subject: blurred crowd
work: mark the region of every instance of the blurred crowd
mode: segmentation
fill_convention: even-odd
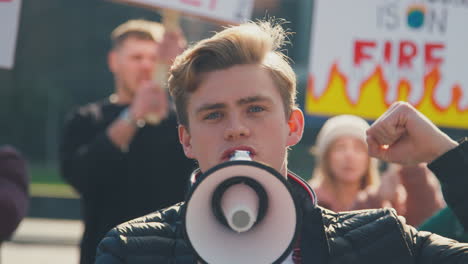
[[[197,162],[186,157],[191,155],[184,143],[178,123],[183,117],[176,115],[174,103],[165,88],[166,82],[153,82],[155,68],[165,68],[165,78],[169,67],[188,46],[181,30],[167,30],[162,24],[143,20],[131,20],[115,28],[111,35],[112,47],[108,54],[108,66],[114,77],[114,92],[102,100],[72,109],[65,124],[60,145],[60,171],[63,179],[79,193],[82,205],[82,212],[85,229],[81,244],[81,263],[94,263],[97,246],[108,231],[122,223],[166,207],[184,200],[189,183],[189,176],[197,167]],[[405,165],[379,160],[370,156],[366,132],[370,127],[368,121],[353,115],[338,115],[330,118],[323,124],[311,149],[315,162],[312,175],[303,175],[317,195],[319,206],[337,212],[366,209],[394,208],[399,215],[405,217],[407,224],[451,238],[468,242],[468,235],[451,209],[445,202],[441,184],[425,162]],[[11,146],[0,148],[0,242],[8,240],[20,222],[27,214],[29,197],[28,190],[29,179],[26,160]],[[217,117],[209,115],[207,119]]]

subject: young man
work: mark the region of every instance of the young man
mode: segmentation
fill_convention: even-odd
[[[81,245],[81,263],[93,263],[98,243],[113,226],[136,217],[141,216],[183,200],[187,176],[194,167],[193,163],[185,157],[177,137],[177,123],[175,114],[170,108],[166,91],[151,83],[157,62],[170,63],[183,49],[185,40],[179,32],[166,32],[160,23],[142,20],[131,20],[116,28],[111,34],[112,48],[108,56],[108,63],[115,80],[115,93],[108,99],[86,105],[73,112],[65,125],[60,151],[62,176],[74,187],[81,196],[85,229]],[[145,118],[154,113],[163,119],[159,124],[145,124]]]
[[[287,150],[301,139],[304,126],[303,114],[295,105],[296,86],[295,76],[287,60],[279,51],[284,41],[285,34],[281,26],[263,22],[258,24],[250,23],[226,29],[209,39],[201,41],[178,57],[171,68],[170,85],[171,93],[175,101],[179,120],[179,138],[187,157],[198,160],[201,172],[205,172],[212,167],[226,161],[237,150],[248,150],[252,160],[268,164],[288,180],[302,212],[302,227],[297,245],[284,263],[462,263],[468,261],[468,246],[428,233],[419,233],[396,216],[394,210],[386,209],[350,212],[340,214],[315,206],[309,193],[309,187],[292,180],[294,176],[287,168]],[[182,203],[121,225],[109,232],[98,248],[97,263],[196,263],[195,253],[190,250],[183,235],[181,213],[186,204]],[[426,150],[415,149],[415,156],[427,161],[457,145],[448,138],[443,137],[433,156],[420,154]],[[386,137],[387,133],[374,133],[371,146],[394,143],[396,139]],[[382,131],[378,126],[370,131]],[[415,120],[408,120],[408,126]],[[381,153],[373,148],[373,153]]]

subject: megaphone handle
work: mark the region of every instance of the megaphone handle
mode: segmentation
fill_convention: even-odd
[[[180,13],[174,10],[164,9],[162,13],[162,20],[164,27],[167,32],[174,32],[180,28]],[[157,62],[155,67],[154,78],[154,82],[158,84],[162,88],[166,88],[167,74],[169,70],[169,65],[165,62]],[[145,117],[146,122],[152,125],[158,125],[161,121],[161,117],[156,113],[148,113]]]

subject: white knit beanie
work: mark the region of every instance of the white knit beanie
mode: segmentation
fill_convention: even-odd
[[[317,137],[315,146],[312,149],[313,154],[320,158],[324,155],[324,153],[332,142],[336,139],[342,136],[351,136],[355,137],[363,142],[367,145],[366,140],[366,130],[370,127],[368,123],[363,119],[357,116],[351,115],[338,115],[327,120],[322,127]]]

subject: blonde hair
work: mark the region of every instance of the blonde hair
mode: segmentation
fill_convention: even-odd
[[[229,27],[209,38],[199,42],[176,58],[170,70],[169,85],[169,90],[175,102],[179,123],[189,128],[187,106],[190,94],[196,91],[203,79],[205,74],[213,71],[226,69],[236,65],[257,64],[267,69],[278,88],[283,101],[286,116],[289,117],[292,110],[296,105],[296,76],[288,61],[288,57],[281,53],[280,48],[285,44],[288,33],[280,25],[285,21],[266,21],[250,22],[237,26]]]
[[[123,42],[127,39],[131,37],[143,40],[149,40],[157,42],[161,42],[165,30],[162,24],[156,22],[140,19],[135,20],[130,20],[120,25],[112,31],[111,35],[112,49],[119,48]]]

